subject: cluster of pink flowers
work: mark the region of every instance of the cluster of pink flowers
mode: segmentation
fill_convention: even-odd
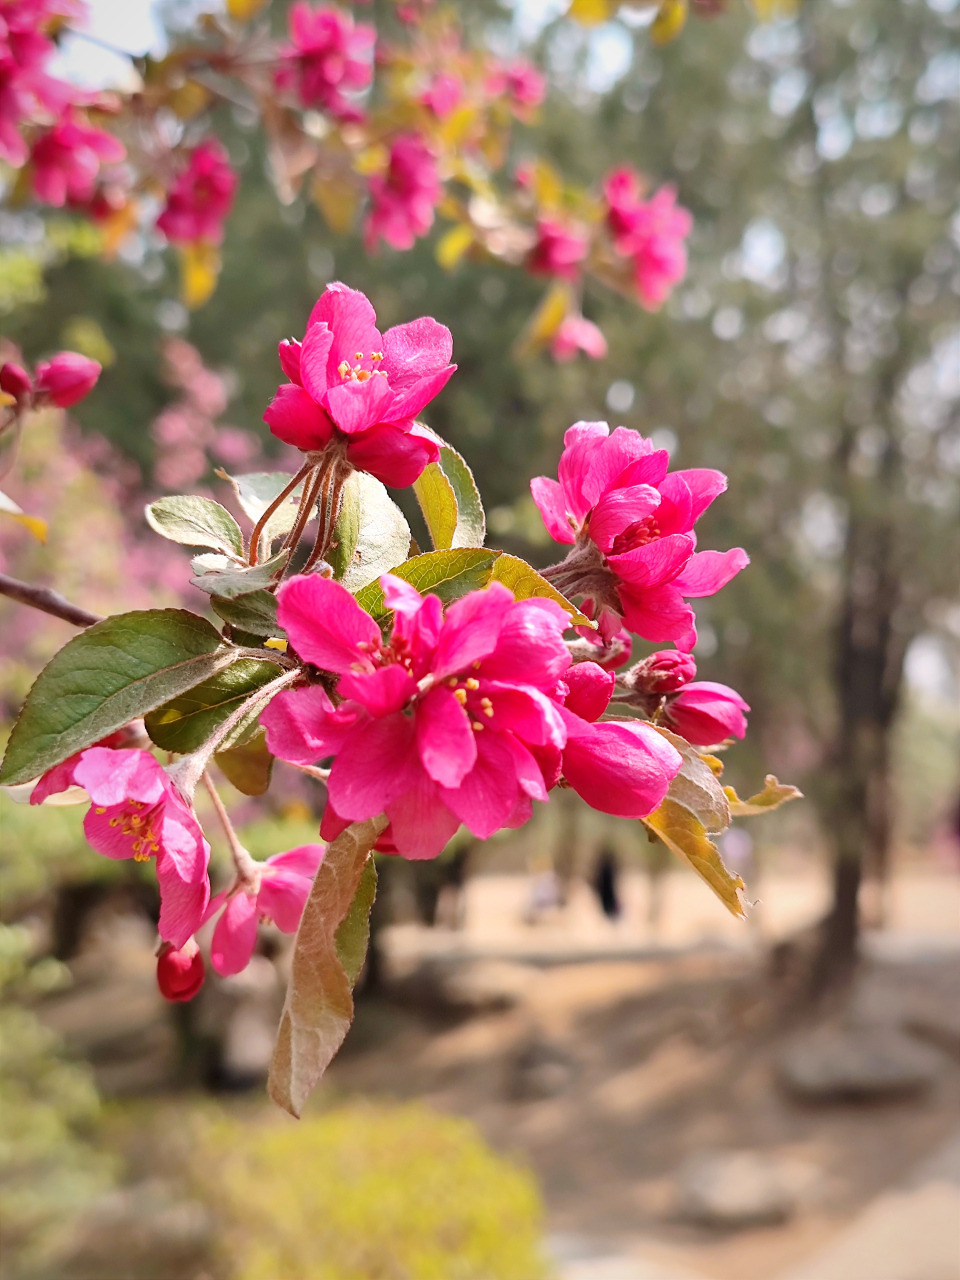
[[[424,139],[417,133],[405,133],[397,137],[392,144],[385,172],[371,176],[369,183],[371,206],[365,225],[365,238],[368,250],[375,248],[379,238],[397,250],[409,250],[417,239],[428,232],[434,221],[434,211],[441,198],[442,192],[436,157]]]
[[[679,753],[649,725],[636,720],[597,722],[613,691],[614,677],[588,661],[574,666],[562,636],[570,618],[558,605],[543,599],[518,600],[498,583],[454,602],[444,613],[438,596],[421,594],[399,578],[384,574],[380,581],[395,622],[388,642],[375,621],[340,584],[314,576],[293,577],[278,592],[278,617],[297,653],[306,661],[338,676],[336,706],[322,684],[280,692],[261,715],[271,753],[302,766],[333,757],[321,836],[332,839],[351,822],[386,812],[385,846],[411,859],[435,858],[462,823],[480,839],[528,821],[533,798],[543,801],[562,777],[595,808],[624,817],[643,817],[659,805],[681,764]]]
[[[735,690],[721,683],[695,681],[696,664],[692,654],[674,650],[655,652],[636,665],[624,678],[625,686],[636,695],[635,702],[649,715],[658,715],[659,721],[694,745],[710,746],[731,738],[743,739],[746,731],[745,713],[751,709]]]
[[[643,201],[641,181],[635,170],[625,165],[609,174],[604,184],[604,194],[608,208],[607,220],[616,253],[631,260],[636,290],[641,304],[648,310],[657,310],[669,296],[672,289],[685,276],[687,265],[686,240],[692,229],[692,217],[688,210],[676,204],[676,190],[669,186],[663,187],[648,200]]]
[[[336,7],[311,8],[300,0],[291,6],[288,17],[291,43],[280,50],[281,63],[275,74],[275,83],[281,90],[295,90],[301,106],[319,108],[344,121],[359,121],[364,113],[344,94],[358,92],[368,86],[372,77],[372,53],[376,38],[375,28],[365,24],[356,24],[351,15]]]
[[[545,76],[524,59],[517,59],[512,62],[495,67],[487,81],[487,92],[492,96],[506,95],[514,109],[519,115],[525,115],[540,105],[543,101],[546,89]]]
[[[71,408],[93,390],[103,368],[98,362],[74,352],[60,352],[47,361],[37,364],[32,378],[27,370],[19,364],[9,361],[0,366],[0,391],[13,398],[15,416],[31,408],[40,408],[49,403],[61,408]]]
[[[457,366],[451,364],[452,338],[448,328],[427,317],[392,328],[380,336],[373,307],[363,294],[336,282],[328,286],[311,313],[302,343],[292,339],[279,343],[280,364],[291,382],[281,385],[263,417],[276,437],[305,452],[315,452],[339,442],[350,465],[369,472],[386,484],[403,488],[415,482],[427,464],[439,458],[437,443],[414,423],[415,416],[441,391]]]
[[[166,205],[155,224],[170,242],[183,245],[201,242],[214,245],[221,244],[223,237],[223,225],[231,210],[238,183],[237,175],[231,166],[225,149],[217,139],[210,138],[200,143],[189,155],[187,163],[168,193]]]
[[[586,233],[581,229],[554,218],[541,218],[537,224],[537,240],[527,259],[527,268],[533,274],[551,276],[574,281],[580,275],[580,265],[588,255],[589,243]]]
[[[19,169],[29,160],[31,184],[36,198],[55,207],[85,205],[94,197],[102,164],[118,164],[126,155],[123,145],[114,136],[89,124],[79,111],[88,99],[71,85],[47,74],[46,67],[56,48],[46,32],[57,19],[82,19],[86,7],[77,0],[4,0],[0,7],[0,159]]]

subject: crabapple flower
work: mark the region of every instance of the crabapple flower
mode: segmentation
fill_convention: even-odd
[[[298,765],[333,756],[321,836],[332,839],[351,822],[386,813],[385,846],[412,860],[436,857],[462,823],[482,840],[505,826],[521,826],[531,815],[533,798],[543,801],[562,773],[589,804],[620,816],[644,816],[660,803],[681,760],[663,737],[641,722],[595,724],[563,703],[573,695],[595,719],[608,701],[614,678],[589,663],[578,664],[568,685],[571,656],[562,638],[570,618],[558,604],[540,598],[517,601],[499,582],[461,598],[444,611],[437,596],[422,597],[407,583],[389,573],[380,579],[385,601],[394,614],[393,634],[385,641],[376,622],[339,583],[313,576],[292,577],[278,592],[278,619],[302,659],[338,676],[336,705],[321,684],[279,693],[261,715],[271,753]]]
[[[558,277],[573,281],[579,274],[580,265],[588,253],[588,241],[585,234],[558,220],[543,218],[537,222],[537,241],[527,259],[527,268],[532,274]]]
[[[556,541],[575,545],[565,561],[544,573],[564,593],[590,597],[601,627],[610,631],[619,615],[630,630],[651,642],[674,640],[681,648],[691,649],[696,639],[694,612],[686,599],[713,595],[749,562],[744,550],[695,552],[694,522],[727,485],[725,475],[703,468],[667,473],[669,455],[632,430],[620,426],[611,433],[606,423],[578,422],[566,432],[556,481],[542,476],[531,481],[531,491],[549,533]]]
[[[598,326],[587,320],[581,315],[567,315],[560,324],[551,342],[551,352],[556,362],[565,363],[574,359],[580,350],[593,359],[604,359],[608,351],[606,339]]]
[[[34,388],[28,372],[21,366],[13,362],[5,362],[0,367],[0,390],[10,396],[18,402],[28,402]]]
[[[450,363],[452,340],[449,330],[428,316],[393,328],[380,336],[373,307],[363,294],[337,282],[328,286],[311,313],[303,341],[285,340],[279,346],[280,363],[291,382],[281,385],[263,417],[275,436],[307,453],[339,445],[354,468],[367,471],[393,487],[408,487],[439,454],[437,443],[414,423],[415,416],[439,393],[457,367]]]
[[[452,75],[442,72],[435,75],[420,98],[421,103],[429,109],[438,120],[446,119],[460,103],[463,91],[461,82]]]
[[[661,722],[696,746],[710,746],[730,737],[743,738],[747,727],[744,713],[751,709],[735,690],[721,683],[695,681],[696,663],[691,654],[674,651],[661,651],[649,655],[621,677],[621,684],[629,695],[627,699],[649,715],[659,711]]]
[[[615,252],[632,260],[635,287],[641,304],[647,310],[657,310],[669,296],[674,285],[684,278],[687,267],[685,240],[692,230],[692,217],[688,210],[676,204],[676,190],[671,186],[664,186],[647,201],[642,200],[639,175],[631,168],[624,166],[609,174],[603,187],[608,207],[608,225],[612,234]]]
[[[93,197],[101,164],[119,163],[127,154],[122,143],[113,135],[84,123],[71,108],[67,108],[59,122],[40,136],[33,145],[31,156],[33,189],[39,200],[52,206],[61,207],[67,203],[83,205]]]
[[[301,106],[319,108],[344,121],[360,121],[364,115],[343,93],[365,89],[372,79],[372,50],[376,40],[376,28],[365,24],[355,24],[350,14],[331,6],[312,9],[307,3],[297,2],[289,9],[289,31],[291,43],[280,50],[281,64],[274,76],[277,88],[296,90]]]
[[[216,139],[211,138],[200,143],[190,154],[186,168],[180,173],[169,192],[166,205],[155,224],[172,244],[192,244],[200,241],[215,245],[223,242],[223,226],[232,206],[238,183],[237,174],[232,168],[223,145]]]
[[[46,399],[61,408],[70,408],[84,398],[95,386],[102,370],[100,363],[75,352],[60,352],[47,361],[37,365],[35,371],[36,400]]]
[[[522,58],[497,68],[487,80],[487,90],[492,96],[507,95],[513,107],[520,112],[532,110],[541,104],[545,96],[546,84],[545,77],[531,64]]]
[[[58,118],[76,92],[72,86],[45,73],[45,66],[56,50],[42,28],[53,15],[80,17],[84,7],[66,0],[62,3],[48,3],[43,0],[7,0],[0,8],[0,159],[17,169],[27,161],[29,149],[20,131],[22,125],[40,115]]]
[[[43,775],[31,794],[31,804],[41,804],[46,797],[76,784],[87,791],[92,804],[84,819],[85,836],[94,849],[110,858],[143,861],[155,856],[162,904],[158,928],[161,938],[180,949],[201,924],[209,901],[208,863],[210,850],[191,807],[162,766],[146,751],[95,746],[84,750]]]
[[[365,240],[368,251],[372,251],[381,238],[395,250],[411,249],[415,240],[428,232],[434,221],[434,209],[441,199],[442,191],[435,155],[418,134],[408,133],[398,136],[392,145],[386,171],[369,178],[371,206],[365,225]]]
[[[238,973],[247,966],[253,953],[259,921],[272,921],[283,933],[296,933],[315,874],[324,855],[324,846],[312,843],[271,857],[258,867],[259,883],[252,891],[240,884],[234,891],[221,892],[211,902],[206,916],[210,919],[220,908],[224,908],[214,930],[211,946],[211,964],[222,977]]]
[[[188,1002],[200,991],[205,978],[205,965],[196,941],[191,937],[177,950],[168,943],[162,943],[157,962],[157,982],[162,995],[170,1002]]]

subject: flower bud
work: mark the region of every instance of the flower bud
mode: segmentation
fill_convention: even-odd
[[[639,662],[626,676],[633,688],[640,692],[659,696],[677,691],[696,677],[696,664],[692,654],[675,651],[658,651]]]
[[[33,389],[30,377],[26,370],[13,362],[8,362],[0,366],[0,390],[12,396],[18,401],[22,400],[29,396]]]
[[[96,361],[74,352],[59,352],[50,361],[39,364],[36,369],[36,380],[37,390],[60,408],[69,408],[81,400],[93,389],[101,372],[101,365]]]
[[[160,991],[167,1000],[175,1002],[185,1002],[190,1000],[198,993],[204,982],[205,967],[202,955],[194,938],[190,939],[177,951],[168,942],[162,945],[157,964],[157,980]]]

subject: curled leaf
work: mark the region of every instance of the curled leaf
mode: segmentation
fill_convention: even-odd
[[[671,800],[687,809],[699,821],[706,831],[719,833],[729,828],[731,817],[730,808],[727,796],[711,768],[696,750],[683,738],[660,726],[655,726],[658,732],[668,740],[681,754],[683,761],[679,772],[671,783],[668,795]]]
[[[744,918],[746,913],[742,897],[744,883],[741,877],[730,872],[724,864],[716,846],[710,839],[704,826],[689,809],[668,797],[654,812],[642,820],[647,830],[662,840],[671,851],[685,862],[703,879],[729,911],[738,918]]]
[[[352,985],[360,969],[369,931],[362,925],[366,901],[372,902],[370,878],[363,879],[374,843],[386,825],[386,817],[382,816],[352,824],[326,848],[303,913],[294,946],[290,979],[269,1074],[268,1091],[277,1104],[298,1118],[308,1097],[343,1042],[354,1016]]]
[[[740,800],[733,787],[728,786],[723,788],[729,802],[731,814],[736,817],[753,816],[771,811],[792,800],[802,798],[802,792],[794,786],[780,783],[775,775],[766,775],[764,789],[759,793],[744,801]]]

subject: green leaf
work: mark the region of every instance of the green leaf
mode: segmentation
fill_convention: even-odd
[[[152,741],[162,749],[183,754],[196,750],[206,742],[216,728],[262,686],[278,676],[277,666],[271,662],[244,658],[236,661],[229,667],[160,706],[144,717],[145,727]],[[235,727],[223,745],[225,749],[242,742],[250,733],[262,707],[258,707],[253,714]]]
[[[486,534],[485,517],[479,492],[471,470],[461,455],[448,444],[442,443],[440,451],[440,465],[455,494],[458,510],[457,527],[452,547],[482,547]]]
[[[239,525],[225,508],[211,499],[195,496],[177,495],[159,499],[145,508],[146,521],[154,531],[172,541],[189,546],[207,547],[230,556],[243,557],[243,537]]]
[[[356,893],[348,911],[335,933],[335,946],[337,955],[344,969],[351,987],[355,986],[363,966],[368,948],[370,928],[370,914],[376,894],[378,879],[374,857],[369,857],[365,864]]]
[[[333,570],[334,579],[341,582],[352,561],[357,548],[361,525],[361,509],[359,487],[354,481],[354,477],[362,473],[354,472],[347,479],[343,486],[340,509],[334,529],[332,543],[325,557]]]
[[[259,730],[248,742],[215,753],[214,760],[231,784],[242,793],[249,796],[263,795],[269,788],[274,758],[267,749],[265,730]]]
[[[267,508],[291,481],[293,475],[283,472],[253,473],[233,477],[220,470],[219,475],[230,482],[233,487],[239,504],[254,525]],[[258,554],[267,559],[274,540],[290,532],[295,522],[302,490],[302,483],[294,489],[288,500],[283,503],[271,517],[261,534]]]
[[[354,1014],[351,975],[359,972],[362,931],[358,917],[362,912],[364,897],[357,903],[373,844],[386,825],[386,817],[381,816],[352,824],[327,847],[301,918],[292,957],[290,978],[270,1069],[268,1091],[277,1104],[298,1117],[306,1100],[343,1042]],[[353,911],[355,915],[341,935],[341,930]],[[369,893],[371,883],[367,880],[364,895]]]
[[[432,463],[425,467],[413,487],[434,548],[439,550],[452,548],[457,529],[458,505],[453,487],[438,463]]]
[[[775,775],[766,775],[763,791],[744,801],[740,800],[734,788],[728,786],[723,788],[729,802],[731,814],[736,817],[760,815],[771,811],[783,804],[803,797],[802,793],[794,785],[780,784]]]
[[[259,637],[283,637],[285,633],[277,621],[277,601],[275,595],[266,590],[258,590],[233,598],[212,595],[211,602],[214,611],[225,621],[234,627]]]
[[[255,566],[238,566],[227,557],[209,552],[196,557],[191,562],[195,575],[190,582],[210,594],[230,599],[260,591],[270,585],[280,574],[289,556],[289,550],[283,550],[275,556]]]
[[[501,582],[511,590],[517,600],[521,600],[536,597],[550,599],[561,605],[570,615],[572,625],[596,626],[532,567],[520,558],[506,553],[501,553],[493,569],[491,580]]]
[[[335,572],[341,571],[340,582],[354,594],[374,581],[383,573],[394,568],[407,558],[411,534],[405,518],[380,481],[365,472],[353,472],[345,484],[338,531],[343,527],[344,544],[343,553],[336,548],[336,561],[331,559]]]
[[[491,571],[501,553],[495,550],[473,549],[459,549],[430,552],[417,556],[391,569],[392,573],[412,584],[421,593],[435,593],[446,604],[451,602],[474,590],[484,588],[491,579]],[[389,612],[384,605],[383,594],[378,582],[372,582],[356,594],[357,602],[374,617],[381,617]]]
[[[68,642],[43,669],[29,693],[9,741],[0,774],[0,782],[11,785],[29,780],[227,667],[235,660],[236,649],[225,645],[215,628],[207,621],[185,610],[164,609],[133,612],[104,619]]]

